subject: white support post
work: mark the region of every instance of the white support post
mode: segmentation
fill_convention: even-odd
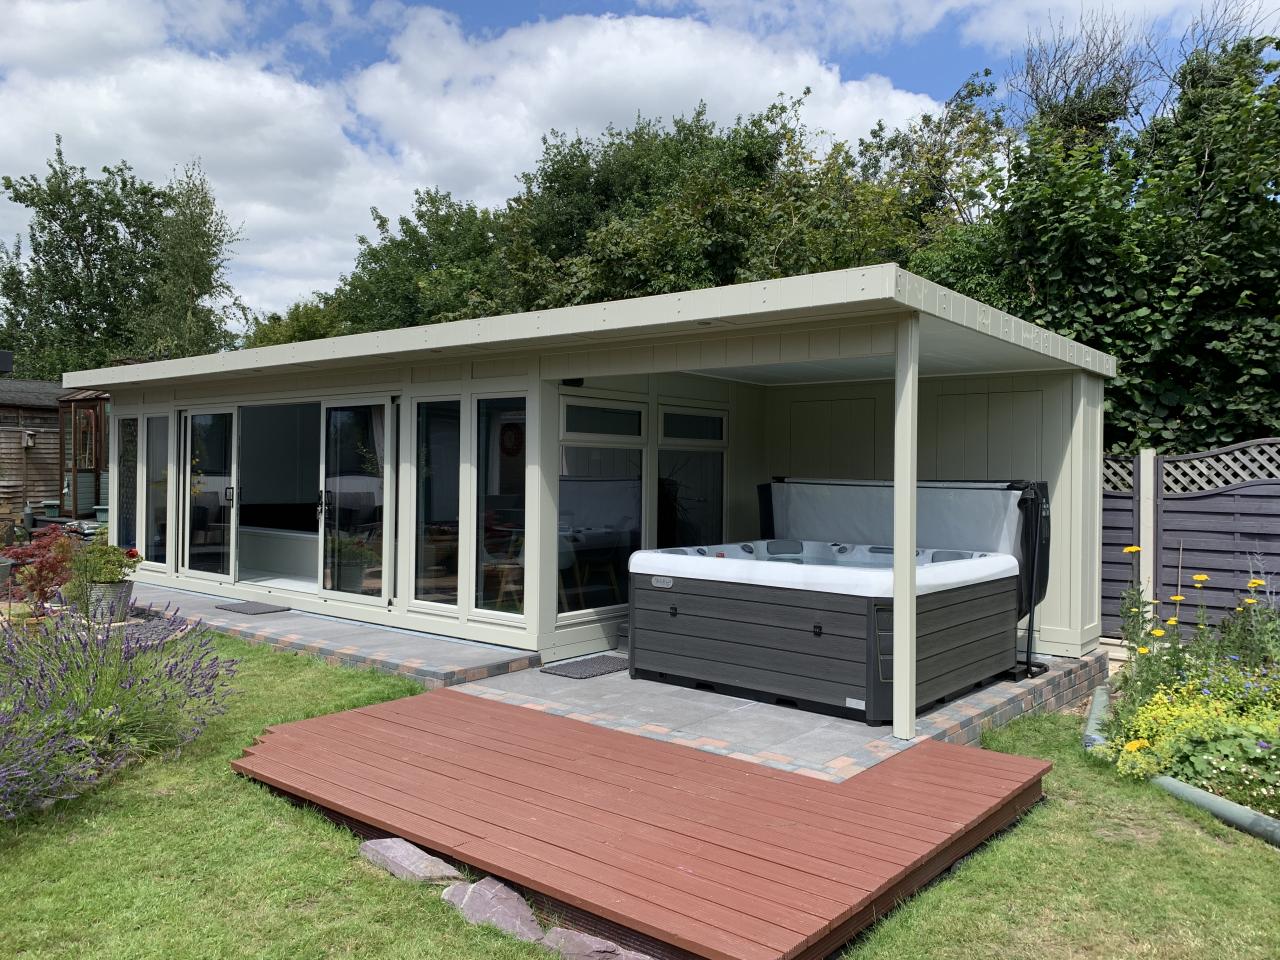
[[[897,327],[894,401],[893,496],[893,695],[892,730],[895,738],[913,740],[916,730],[916,615],[917,465],[919,346],[919,315],[914,313],[900,320]]]
[[[1150,448],[1141,448],[1138,456],[1136,493],[1138,497],[1139,535],[1137,544],[1142,548],[1139,554],[1139,580],[1144,598],[1149,601],[1156,599],[1156,546],[1155,541],[1156,515],[1156,451]]]

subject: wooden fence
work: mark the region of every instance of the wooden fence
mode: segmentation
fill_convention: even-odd
[[[1103,635],[1117,635],[1120,616],[1119,596],[1138,570],[1132,556],[1123,553],[1123,547],[1132,543],[1142,547],[1141,571],[1137,574],[1147,588],[1148,596],[1165,601],[1172,595],[1185,595],[1184,618],[1197,606],[1204,603],[1214,621],[1238,606],[1249,578],[1258,577],[1280,589],[1280,438],[1268,438],[1197,453],[1178,456],[1156,456],[1150,452],[1131,458],[1105,458],[1103,483],[1102,584]],[[1209,579],[1196,588],[1193,575],[1206,574]]]

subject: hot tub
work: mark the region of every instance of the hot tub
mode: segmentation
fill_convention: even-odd
[[[630,658],[632,676],[700,687],[883,723],[892,720],[893,549],[881,541],[777,535],[787,529],[851,533],[882,528],[885,484],[806,480],[777,481],[762,492],[762,526],[770,537],[722,544],[639,551],[630,558]],[[1027,535],[1027,487],[1034,486],[1038,511],[1043,485],[937,485],[919,488],[920,519],[943,513],[947,520],[919,526],[922,543],[933,526],[940,540],[917,549],[917,704],[921,707],[964,691],[1018,667],[1018,621],[1043,594],[1042,569],[1025,559],[1047,534],[1047,520]]]

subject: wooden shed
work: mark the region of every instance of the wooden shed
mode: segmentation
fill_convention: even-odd
[[[94,518],[97,506],[107,504],[109,499],[108,478],[108,419],[110,408],[110,395],[101,391],[81,389],[62,393],[59,400],[59,416],[61,435],[60,459],[61,471],[59,491],[61,516],[69,519]]]
[[[30,502],[39,510],[40,501],[59,498],[61,487],[59,460],[58,403],[64,389],[57,383],[0,377],[0,518],[20,519],[26,503]]]

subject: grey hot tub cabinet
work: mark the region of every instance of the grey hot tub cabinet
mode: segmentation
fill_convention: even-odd
[[[892,721],[892,600],[716,581],[632,574],[630,598],[630,675],[696,686],[843,715],[864,716],[868,724],[879,725]],[[1018,577],[1011,577],[925,594],[917,600],[917,703],[922,707],[1014,668],[1017,661]]]

